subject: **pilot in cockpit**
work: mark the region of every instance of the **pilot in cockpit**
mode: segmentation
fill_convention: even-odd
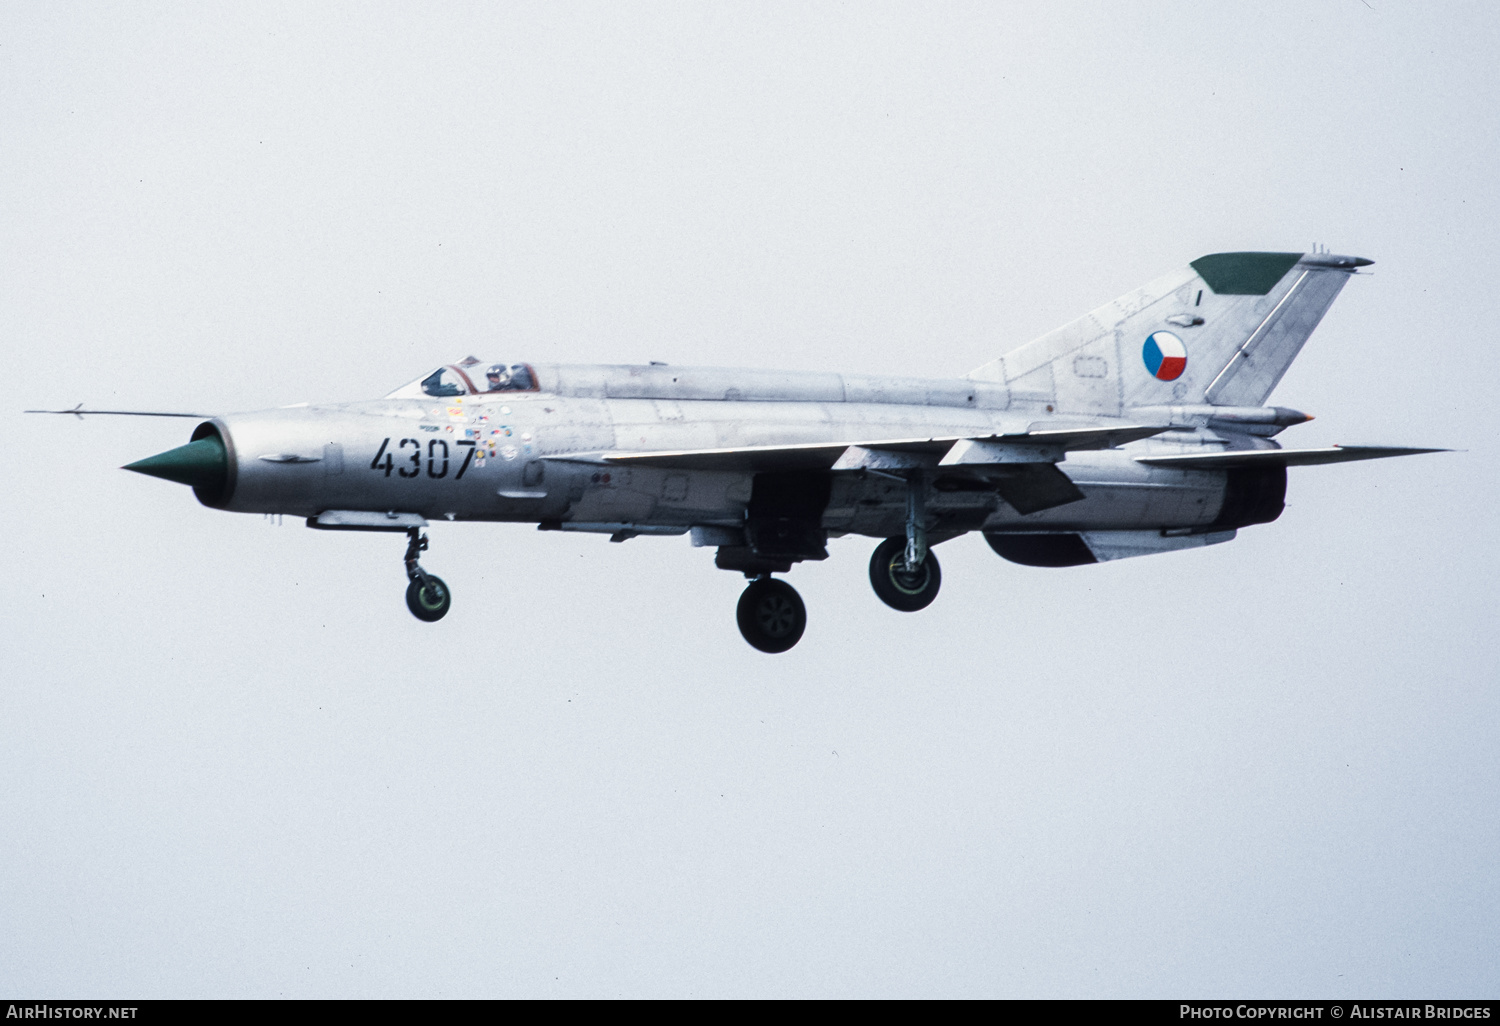
[[[536,387],[529,369],[525,364],[506,365],[501,363],[490,365],[486,372],[487,392],[508,391],[528,391]]]
[[[489,367],[486,373],[487,385],[490,392],[509,390],[511,388],[512,376],[510,370],[503,364],[494,364]]]

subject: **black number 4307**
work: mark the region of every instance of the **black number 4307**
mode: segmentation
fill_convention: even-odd
[[[392,439],[387,437],[382,442],[370,465],[370,469],[384,472],[384,476],[390,477],[393,469],[402,478],[415,478],[421,474],[423,465],[422,441],[414,438],[402,438],[393,451],[390,446]],[[446,477],[450,466],[450,447],[446,439],[430,439],[426,447],[426,470],[428,478],[439,479]],[[458,440],[455,444],[464,449],[463,458],[455,475],[455,480],[462,478],[469,467],[475,451],[476,442],[472,440]]]

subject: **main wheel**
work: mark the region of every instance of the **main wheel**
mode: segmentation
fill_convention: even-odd
[[[751,583],[742,594],[737,607],[737,619],[742,635],[751,646],[761,651],[774,654],[787,651],[799,641],[806,627],[806,609],[797,591],[783,581],[771,578],[762,578]]]
[[[929,550],[924,560],[913,572],[905,568],[905,538],[892,538],[881,542],[872,555],[869,571],[873,588],[878,597],[889,606],[899,611],[910,612],[923,609],[935,599],[941,585],[941,571],[936,555]]]
[[[450,609],[452,602],[451,592],[441,578],[428,574],[424,579],[420,578],[411,580],[406,592],[406,602],[413,615],[420,620],[427,622],[434,622],[442,618]]]

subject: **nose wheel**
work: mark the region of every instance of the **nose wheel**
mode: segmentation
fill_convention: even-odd
[[[435,575],[425,574],[425,580],[414,580],[409,583],[406,592],[406,602],[413,615],[424,622],[434,622],[442,618],[448,611],[451,606],[452,596],[445,582]]]
[[[742,635],[751,646],[763,652],[774,654],[787,651],[797,644],[805,630],[807,619],[805,606],[797,591],[786,582],[766,576],[753,581],[742,594],[737,607],[737,621]]]
[[[420,553],[429,548],[428,538],[416,527],[408,531],[409,541],[405,557],[405,567],[409,582],[406,592],[406,602],[413,615],[424,622],[434,622],[444,617],[451,607],[452,599],[451,591],[442,579],[425,571],[419,564]]]

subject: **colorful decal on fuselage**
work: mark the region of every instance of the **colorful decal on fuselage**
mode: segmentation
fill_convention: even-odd
[[[1172,381],[1180,377],[1186,368],[1187,356],[1184,344],[1180,338],[1171,332],[1159,331],[1149,336],[1144,343],[1142,354],[1143,360],[1147,368],[1153,376],[1162,381]]]

